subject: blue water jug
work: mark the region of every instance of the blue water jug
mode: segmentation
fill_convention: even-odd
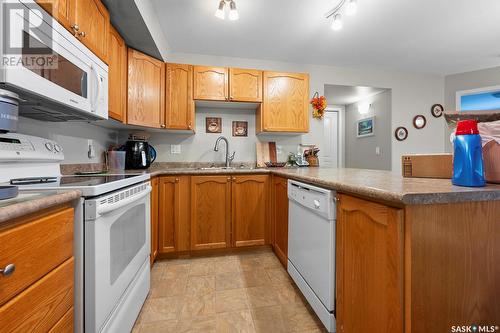
[[[481,138],[477,126],[477,122],[474,120],[464,120],[458,122],[454,142],[453,175],[452,180],[452,184],[460,186],[475,187],[485,186],[486,182],[484,176]]]

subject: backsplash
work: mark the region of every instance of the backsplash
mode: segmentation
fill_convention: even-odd
[[[298,143],[300,143],[301,135],[262,135],[257,136],[255,133],[255,110],[224,109],[206,108],[196,108],[196,135],[185,133],[167,133],[151,132],[151,137],[149,143],[157,150],[157,157],[156,162],[197,162],[222,163],[225,159],[225,144],[222,142],[218,152],[213,151],[216,139],[220,136],[224,136],[228,139],[231,152],[235,151],[236,153],[233,165],[237,165],[242,162],[256,162],[256,151],[255,144],[259,141],[275,141],[277,145],[281,147],[281,151],[278,155],[278,160],[282,161],[286,161],[289,152],[296,152]],[[205,124],[206,117],[218,117],[222,118],[222,133],[206,133]],[[232,136],[232,121],[244,121],[248,122],[248,137],[236,137]],[[128,139],[128,134],[134,131],[120,131],[119,142],[123,143]],[[181,154],[171,154],[171,145],[181,145]]]

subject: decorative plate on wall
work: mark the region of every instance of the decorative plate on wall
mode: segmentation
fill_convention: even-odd
[[[421,129],[425,127],[426,125],[426,120],[425,116],[421,115],[418,115],[413,118],[413,124],[416,129]]]
[[[395,131],[395,136],[398,141],[405,141],[408,136],[408,130],[404,127],[397,127]]]
[[[444,111],[444,107],[440,104],[433,104],[431,108],[431,113],[434,117],[438,118],[442,116]]]

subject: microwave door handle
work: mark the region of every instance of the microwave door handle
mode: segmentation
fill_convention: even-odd
[[[118,202],[114,204],[108,205],[102,208],[98,208],[97,213],[100,215],[104,215],[128,205],[133,202],[141,199],[146,196],[152,191],[152,187],[151,186],[147,186],[145,191],[144,191],[138,195],[130,197],[126,199],[119,201]]]
[[[92,64],[91,69],[95,77],[96,85],[95,84],[96,90],[96,92],[94,100],[92,102],[92,111],[95,112],[97,107],[98,101],[100,97],[100,93],[102,88],[102,85],[100,80],[99,75],[95,66],[93,65]]]

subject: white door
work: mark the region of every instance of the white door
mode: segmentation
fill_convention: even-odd
[[[321,148],[323,152],[321,164],[325,166],[332,167],[339,167],[339,112],[336,110],[326,110],[323,122],[324,124],[324,146]]]

